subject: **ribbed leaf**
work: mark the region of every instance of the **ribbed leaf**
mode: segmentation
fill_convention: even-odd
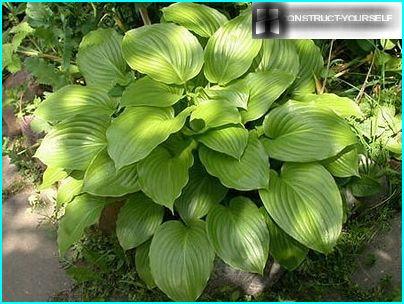
[[[68,176],[68,177],[62,180],[59,185],[56,198],[56,202],[59,206],[67,204],[72,201],[74,197],[82,193],[83,183],[82,176],[78,177],[79,176]]]
[[[345,117],[363,117],[363,114],[358,105],[352,100],[346,97],[341,97],[337,95],[329,93],[325,93],[319,95],[313,94],[309,94],[298,96],[299,100],[306,102],[307,104],[311,104],[317,107],[331,110],[335,112],[338,116]]]
[[[246,78],[247,85],[249,89],[249,98],[247,111],[241,111],[242,118],[243,122],[246,122],[258,119],[266,113],[270,108],[273,102],[278,99],[281,94],[291,85],[294,80],[294,76],[286,72],[278,70],[272,70],[264,72],[250,73]]]
[[[83,192],[98,196],[106,196],[117,197],[139,191],[140,187],[138,183],[137,168],[136,164],[129,165],[118,170],[115,169],[114,163],[105,150],[102,150],[91,162],[85,174],[84,179]]]
[[[215,9],[209,7],[202,4],[192,3],[175,3],[162,9],[164,21],[173,22],[183,26],[189,30],[193,32],[202,37],[209,37],[214,34],[219,27],[228,21],[226,17]]]
[[[224,103],[219,101],[208,101],[199,104],[192,113],[190,119],[190,124],[191,128],[197,132],[202,132],[212,128],[234,123],[241,123],[241,116],[236,107],[228,103]]]
[[[79,240],[83,235],[85,228],[97,223],[103,209],[108,204],[105,200],[84,194],[85,195],[78,196],[66,207],[64,215],[59,224],[57,241],[58,243],[60,253],[63,255],[71,245]]]
[[[151,241],[149,241],[145,243],[136,248],[135,261],[136,271],[139,276],[146,284],[149,289],[156,287],[153,277],[151,273],[149,257],[149,254]]]
[[[299,70],[299,58],[297,50],[295,44],[293,40],[281,39],[264,39],[262,43],[261,49],[258,55],[254,60],[254,64],[256,67],[256,71],[267,71],[275,69],[288,72],[294,76],[296,76]]]
[[[188,222],[191,220],[204,217],[211,209],[214,205],[218,203],[225,197],[227,190],[217,179],[209,175],[200,165],[196,164],[191,169],[189,175],[189,182],[183,190],[181,196],[175,201],[175,207],[184,221]]]
[[[100,89],[107,91],[113,87],[116,84],[126,85],[131,79],[130,75],[127,71],[128,67],[123,57],[121,48],[122,36],[112,29],[97,29],[86,34],[83,38],[79,46],[79,50],[77,56],[77,63],[80,70],[86,81],[86,84],[92,86],[96,86]]]
[[[218,177],[222,184],[227,187],[243,191],[266,188],[268,184],[269,170],[269,164],[266,152],[260,141],[255,133],[251,132],[249,135],[248,143],[244,153],[239,160],[225,154],[217,152],[203,146],[199,147],[199,157],[209,174]]]
[[[219,101],[222,103],[226,102],[238,108],[247,109],[247,105],[249,97],[249,90],[246,83],[245,79],[240,79],[225,87],[219,86],[218,85],[203,89],[203,93],[202,93],[197,97],[201,100],[210,101]]]
[[[136,247],[147,241],[154,233],[163,220],[164,210],[162,206],[156,204],[141,192],[139,192],[131,195],[119,212],[116,224],[116,233],[120,244],[125,251]]]
[[[158,204],[165,206],[171,210],[173,210],[174,201],[180,196],[182,190],[188,182],[189,177],[188,170],[193,165],[194,159],[192,153],[193,145],[192,143],[178,153],[173,153],[168,148],[163,145],[158,147],[148,156],[143,160],[138,163],[138,171],[139,181],[142,191]]]
[[[273,110],[265,117],[264,124],[264,131],[266,136],[270,139],[266,147],[269,153],[270,157],[283,161],[300,162],[308,162],[322,160],[335,156],[346,147],[356,143],[356,136],[351,130],[349,124],[330,110],[320,109],[314,106],[304,105],[302,102],[290,101],[285,104]]]
[[[217,205],[212,208],[207,217],[207,232],[209,240],[219,257],[225,262],[234,268],[244,271],[262,274],[268,258],[269,244],[269,235],[265,220],[256,205],[249,199],[245,197],[236,197],[231,200],[228,207]]]
[[[324,65],[322,55],[320,50],[315,44],[312,40],[296,40],[295,43],[298,53],[299,57],[300,67],[299,72],[293,85],[291,89],[294,96],[304,94],[311,93],[315,91],[315,79],[319,79],[319,75]]]
[[[151,271],[156,284],[167,296],[176,301],[195,301],[201,294],[206,285],[213,267],[214,252],[207,238],[205,230],[205,222],[198,220],[194,220],[189,226],[185,226],[179,221],[170,221],[166,222],[159,227],[152,240],[149,254]]]
[[[93,113],[99,115],[111,115],[115,110],[117,105],[116,101],[112,99],[105,93],[96,88],[77,85],[70,85],[62,88],[49,96],[39,105],[34,114],[39,117],[50,122],[55,123],[69,118],[69,119],[78,114],[82,114]]]
[[[178,86],[172,85],[168,85],[161,82],[156,81],[151,78],[147,76],[134,81],[127,87],[122,96],[121,100],[121,104],[125,106],[146,106],[167,107],[173,105],[183,97],[183,93],[184,89]]]
[[[220,128],[210,130],[198,136],[197,140],[213,150],[226,154],[235,158],[240,159],[247,145],[249,136],[247,130],[241,125],[232,125],[228,126],[224,126]]]
[[[260,211],[265,218],[268,227],[269,233],[270,244],[269,249],[270,253],[274,258],[278,262],[284,267],[289,270],[293,270],[297,268],[302,262],[305,258],[308,252],[308,248],[304,246],[295,240],[283,231],[270,217],[265,209],[261,206]]]
[[[229,21],[219,28],[209,40],[205,49],[205,62],[204,73],[209,82],[216,83],[220,85],[224,85],[241,76],[250,68],[253,60],[260,50],[261,44],[261,40],[257,39],[252,39],[251,28],[251,14],[247,13]]]
[[[334,176],[338,177],[342,177],[359,176],[358,168],[359,166],[359,159],[356,147],[347,151],[343,151],[336,156],[330,159],[328,159],[322,162],[326,169]]]
[[[107,131],[108,149],[108,153],[114,161],[116,169],[118,170],[125,166],[135,163],[149,155],[152,150],[167,139],[169,135],[178,131],[182,128],[192,108],[188,108],[176,116],[175,118],[173,108],[136,107],[136,108],[127,108],[118,118],[113,121]]]
[[[357,197],[367,197],[372,196],[378,194],[382,190],[382,186],[375,176],[363,175],[359,178],[354,178],[352,182],[350,182],[349,187],[353,195]]]
[[[130,66],[134,69],[140,72],[148,75],[155,80],[170,84],[182,84],[196,76],[200,71],[203,64],[203,50],[196,37],[191,34],[186,28],[173,24],[155,24],[148,25],[128,31],[123,38],[122,49],[124,57]]]
[[[271,217],[279,227],[292,237],[307,247],[323,253],[330,253],[335,244],[341,231],[343,214],[342,200],[337,186],[331,174],[322,166],[316,163],[305,164],[291,163],[287,163],[283,165],[280,176],[275,171],[271,170],[268,189],[260,190],[259,193],[265,207]]]
[[[43,174],[42,180],[42,184],[38,187],[38,190],[43,190],[49,188],[55,183],[67,177],[69,172],[62,168],[52,167],[47,167]]]
[[[86,170],[93,157],[106,146],[106,140],[105,133],[110,121],[109,116],[98,115],[90,116],[78,115],[55,126],[45,137],[36,152],[35,157],[39,158],[42,162],[48,166],[66,168],[64,169]]]

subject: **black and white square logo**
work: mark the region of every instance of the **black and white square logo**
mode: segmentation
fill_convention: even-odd
[[[253,3],[252,18],[252,32],[254,38],[279,38],[283,36],[285,32],[286,28],[286,22],[283,9],[283,5],[280,3]]]

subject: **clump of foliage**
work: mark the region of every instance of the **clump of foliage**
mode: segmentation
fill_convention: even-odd
[[[359,175],[358,163],[358,138],[352,127],[356,119],[362,119],[364,114],[353,100],[328,93],[314,94],[323,66],[320,49],[310,40],[255,40],[251,38],[251,12],[247,10],[231,20],[217,10],[200,4],[178,3],[163,9],[162,23],[148,25],[127,31],[123,37],[112,29],[98,29],[87,34],[80,43],[76,61],[87,86],[68,85],[48,96],[35,111],[35,115],[51,126],[35,155],[47,166],[41,187],[46,188],[59,181],[58,204],[67,206],[58,230],[58,244],[62,255],[81,238],[86,228],[97,222],[104,207],[116,201],[125,201],[118,215],[116,231],[119,242],[124,250],[136,248],[136,271],[150,288],[157,287],[173,300],[196,300],[201,294],[211,274],[215,255],[234,268],[261,274],[270,255],[288,269],[295,269],[304,259],[310,249],[325,254],[331,253],[340,235],[344,216],[344,203],[335,179]]]

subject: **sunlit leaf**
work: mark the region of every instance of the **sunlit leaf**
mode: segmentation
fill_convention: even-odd
[[[43,174],[42,181],[41,185],[38,188],[38,190],[43,190],[49,188],[54,184],[59,181],[67,177],[69,173],[65,169],[61,168],[53,167],[47,167]]]
[[[131,195],[120,210],[116,224],[116,233],[120,244],[124,250],[128,250],[137,247],[151,238],[158,227],[163,222],[164,208],[161,206],[156,204],[141,192],[136,193]]]
[[[283,165],[280,175],[271,169],[268,189],[259,190],[259,194],[264,205],[270,216],[282,230],[307,247],[323,253],[329,253],[335,245],[341,231],[343,214],[342,200],[337,186],[331,174],[322,166],[316,163],[301,164],[295,163],[287,163]]]
[[[183,26],[202,37],[209,37],[222,25],[228,21],[226,17],[222,14],[216,10],[212,8],[202,4],[194,3],[174,3],[167,7],[162,8],[163,15],[164,21],[173,22]]]
[[[215,205],[209,213],[207,219],[207,231],[209,239],[216,252],[221,259],[232,267],[244,271],[262,274],[268,258],[269,242],[269,235],[265,220],[256,205],[249,199],[245,197],[236,197],[231,200],[228,207],[220,205]]]
[[[206,285],[213,267],[214,252],[206,236],[205,223],[199,220],[195,220],[190,225],[186,226],[179,221],[170,221],[166,222],[159,227],[152,240],[149,256],[152,275],[158,288],[175,301],[195,301],[201,294]]]
[[[173,24],[154,24],[141,27],[128,31],[123,38],[122,49],[124,57],[131,68],[140,72],[146,74],[155,80],[170,84],[182,84],[196,76],[201,70],[203,63],[203,50],[196,37],[191,34],[186,28]]]
[[[357,149],[353,148],[348,151],[343,151],[335,157],[326,160],[322,162],[326,169],[334,176],[338,177],[342,177],[359,176],[358,168],[359,166],[359,159]]]
[[[81,176],[69,176],[61,181],[58,187],[58,189],[56,199],[56,203],[60,206],[66,204],[67,204],[72,201],[75,196],[80,194],[82,191],[83,186],[82,173]]]

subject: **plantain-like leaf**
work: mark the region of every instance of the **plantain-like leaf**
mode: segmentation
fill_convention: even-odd
[[[126,62],[123,57],[121,48],[122,36],[112,29],[97,29],[86,34],[83,38],[79,46],[77,57],[77,63],[80,70],[86,81],[86,85],[95,86],[102,90],[107,91],[111,89],[116,84],[125,85],[130,81],[131,77],[127,70],[128,68]]]
[[[203,65],[203,50],[196,37],[191,34],[186,28],[173,24],[154,24],[141,27],[128,31],[123,38],[122,47],[123,55],[127,62],[131,68],[140,72],[146,74],[155,80],[163,82],[167,84],[182,84],[198,75]]]
[[[250,132],[247,146],[240,160],[234,158],[225,154],[217,152],[203,146],[199,147],[199,156],[202,163],[205,167],[209,174],[217,177],[221,182],[226,187],[244,191],[266,188],[268,184],[269,172],[269,164],[266,151],[257,136],[255,132]]]
[[[199,99],[207,101],[219,101],[223,104],[225,102],[238,108],[247,109],[247,105],[249,98],[249,90],[245,80],[241,79],[236,81],[225,87],[222,87],[218,85],[212,86],[213,87],[203,89],[203,93],[199,97]]]
[[[317,163],[309,163],[305,164],[293,163],[285,163],[282,168],[279,176],[275,171],[271,170],[268,188],[260,190],[259,194],[264,205],[269,214],[279,227],[292,237],[307,247],[323,253],[330,253],[335,244],[341,231],[343,214],[342,200],[337,186],[331,174],[321,165]]]
[[[135,261],[136,271],[139,276],[146,284],[146,286],[150,289],[156,287],[153,277],[151,273],[149,255],[151,241],[148,241],[137,247],[135,255]]]
[[[244,271],[262,274],[268,258],[269,244],[269,235],[265,220],[256,205],[249,199],[245,197],[236,197],[231,200],[228,207],[221,205],[214,206],[207,216],[207,232],[209,240],[218,255],[221,259],[232,267]]]
[[[85,173],[84,179],[83,192],[98,196],[104,196],[117,197],[136,192],[140,190],[137,173],[137,165],[135,164],[129,165],[118,170],[115,169],[114,163],[107,153],[105,149],[96,156],[94,158],[87,169]]]
[[[75,197],[73,201],[66,207],[64,216],[62,218],[59,224],[57,241],[61,255],[65,253],[73,243],[77,242],[83,235],[85,228],[97,223],[103,209],[108,203],[103,199],[84,194],[80,196]]]
[[[137,107],[133,108],[127,108],[118,118],[113,121],[107,131],[108,149],[108,153],[114,161],[116,169],[118,170],[128,165],[135,163],[149,155],[152,150],[167,139],[169,135],[178,131],[183,127],[186,119],[193,108],[189,107],[174,117],[174,112],[172,108]]]
[[[207,174],[205,170],[200,165],[196,164],[191,169],[189,175],[189,182],[183,190],[181,196],[175,201],[175,207],[182,219],[186,222],[203,217],[210,211],[213,206],[223,200],[227,192],[227,189],[221,185],[217,179]]]
[[[244,123],[250,121],[255,120],[263,116],[270,108],[273,102],[278,99],[281,94],[294,82],[294,75],[278,70],[272,70],[264,72],[250,73],[246,78],[247,85],[249,89],[248,111],[241,111],[242,119]]]
[[[359,166],[359,159],[357,149],[353,148],[348,151],[343,151],[336,156],[332,158],[323,161],[322,163],[329,172],[334,176],[338,177],[342,177],[359,176],[358,168]]]
[[[122,106],[146,106],[167,107],[173,105],[183,97],[183,93],[184,89],[181,87],[172,85],[168,85],[161,82],[156,81],[151,78],[147,76],[134,81],[127,87],[122,96],[121,101]]]
[[[308,162],[322,160],[335,156],[348,146],[356,143],[356,136],[352,131],[348,123],[330,110],[320,109],[312,105],[306,105],[302,102],[290,101],[285,104],[274,109],[266,116],[263,124],[265,135],[270,139],[266,147],[270,157],[283,161],[298,162]]]
[[[181,195],[181,192],[188,182],[189,177],[188,170],[193,165],[194,159],[192,153],[194,145],[191,141],[180,151],[172,151],[169,147],[162,145],[153,150],[151,154],[138,163],[138,173],[140,186],[143,192],[158,204],[165,206],[171,210],[173,210],[174,201]]]
[[[226,154],[235,158],[240,159],[247,145],[249,135],[247,130],[241,125],[229,125],[218,128],[210,130],[198,136],[197,140],[213,150]]]
[[[201,133],[209,129],[221,126],[228,124],[234,124],[241,123],[241,116],[236,107],[228,103],[224,103],[219,101],[206,101],[208,102],[203,102],[196,106],[190,117],[190,125],[193,130]]]
[[[376,177],[368,175],[361,175],[360,179],[359,177],[354,178],[352,182],[350,182],[349,187],[352,193],[355,197],[366,197],[373,196],[381,192],[382,188],[381,184]]]
[[[193,32],[202,37],[209,37],[214,34],[219,27],[229,20],[223,14],[216,10],[212,8],[202,4],[194,3],[174,3],[169,6],[162,9],[164,21],[173,22],[183,26],[189,30]]]
[[[294,96],[310,93],[314,93],[316,87],[315,80],[319,78],[319,75],[324,65],[322,55],[320,50],[315,44],[313,40],[295,40],[295,44],[298,52],[299,57],[300,67],[298,74],[294,83],[291,89]]]
[[[269,250],[270,254],[274,257],[274,259],[278,262],[284,267],[290,271],[295,269],[302,263],[306,256],[308,252],[308,248],[304,246],[295,240],[283,231],[270,217],[265,209],[266,208],[261,207],[260,210],[264,217],[268,226],[270,243]]]
[[[71,119],[74,115],[92,113],[99,115],[111,115],[115,110],[117,105],[116,100],[110,98],[108,95],[97,88],[77,85],[68,85],[52,94],[40,103],[34,114],[35,115],[47,121],[54,123],[67,119]]]
[[[56,197],[56,202],[58,206],[64,205],[70,203],[73,199],[73,198],[81,193],[82,193],[83,183],[82,175],[80,176],[69,176],[62,180],[59,185]]]
[[[225,85],[231,81],[243,75],[250,67],[254,58],[255,58],[261,47],[261,40],[252,38],[251,31],[251,14],[246,13],[235,18],[222,25],[209,40],[205,48],[205,62],[204,73],[209,82],[216,83],[220,85]]]
[[[186,226],[179,221],[167,221],[159,227],[154,236],[151,243],[149,255],[151,272],[156,284],[167,296],[176,301],[195,301],[202,293],[213,269],[214,251],[207,238],[206,233],[205,222],[200,220],[196,220]]]
[[[45,137],[34,155],[38,158],[46,165],[52,167],[58,167],[75,170],[86,170],[93,157],[106,147],[106,140],[105,133],[110,123],[110,117],[103,115],[78,115],[70,119],[64,121],[53,128]]]
[[[278,69],[282,71],[286,71],[294,76],[296,76],[299,70],[300,63],[299,62],[299,57],[295,43],[293,40],[281,39],[264,39],[262,43],[261,49],[258,55],[254,60],[254,64],[256,67],[256,71],[267,71],[275,69]]]
[[[300,101],[304,101],[308,104],[311,104],[319,108],[329,109],[335,112],[338,116],[343,117],[357,117],[359,118],[364,116],[359,106],[352,100],[346,97],[341,97],[337,95],[330,93],[325,93],[318,95],[314,94],[310,94],[302,95],[298,97]]]
[[[70,172],[62,168],[52,167],[47,167],[43,174],[42,182],[40,186],[39,185],[38,190],[43,190],[49,188],[55,183],[67,177]]]
[[[116,224],[116,233],[120,244],[124,250],[128,250],[137,247],[150,239],[163,220],[164,212],[164,208],[161,206],[156,204],[141,192],[136,193],[131,195],[119,212]]]

